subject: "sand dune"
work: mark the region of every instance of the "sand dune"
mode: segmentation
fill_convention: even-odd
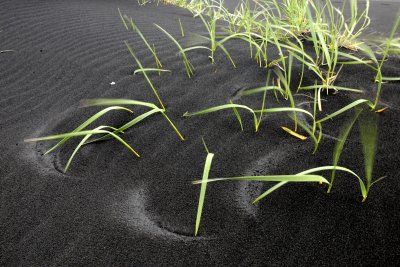
[[[398,153],[399,104],[398,83],[385,85],[381,102],[391,108],[380,117],[380,138],[375,172],[377,176],[388,175],[386,179],[373,188],[367,201],[361,205],[357,181],[346,175],[338,177],[333,192],[329,195],[319,184],[289,184],[256,205],[249,202],[268,187],[260,183],[218,183],[209,185],[199,238],[193,236],[199,188],[190,182],[201,178],[205,156],[201,135],[215,154],[211,177],[295,173],[312,167],[331,164],[334,140],[341,122],[334,121],[326,126],[326,137],[317,155],[312,155],[313,141],[301,142],[285,134],[279,127],[291,123],[285,116],[271,115],[262,122],[260,133],[253,133],[251,116],[243,115],[245,131],[241,132],[233,112],[222,112],[207,116],[183,118],[182,113],[226,103],[239,91],[265,84],[265,71],[254,65],[242,43],[232,43],[228,47],[239,67],[235,70],[221,53],[212,66],[205,52],[190,52],[190,59],[196,70],[195,76],[188,80],[176,46],[152,24],[159,24],[184,43],[189,41],[180,37],[178,17],[182,22],[186,32],[204,32],[201,22],[195,20],[189,12],[175,7],[148,5],[140,8],[135,1],[85,0],[81,1],[3,0],[0,4],[0,48],[15,50],[0,55],[0,193],[0,266],[119,266],[148,266],[227,265],[250,266],[279,265],[395,265],[400,258],[399,247],[400,160]],[[141,153],[141,159],[136,158],[114,140],[87,146],[78,153],[68,173],[64,174],[62,170],[77,142],[71,142],[51,155],[42,155],[50,146],[49,142],[23,143],[23,139],[70,131],[101,108],[78,108],[81,99],[98,98],[128,98],[157,103],[153,94],[142,75],[131,77],[136,65],[123,43],[128,41],[144,66],[154,67],[154,60],[139,36],[125,30],[118,14],[118,9],[133,18],[148,40],[153,43],[163,65],[173,72],[150,76],[167,107],[168,114],[187,139],[182,142],[161,115],[153,115],[126,133],[123,138]],[[370,70],[348,67],[342,73],[338,83],[366,90],[366,97],[372,96],[375,88]],[[395,18],[398,2],[372,2],[373,30],[387,33],[390,29],[387,18]],[[364,173],[357,133],[353,133],[341,161],[358,173]],[[326,114],[343,106],[354,97],[350,94],[327,95]],[[107,115],[102,122],[119,126],[130,118],[128,113],[116,111]],[[399,59],[390,59],[387,74],[398,74]],[[240,100],[251,105],[262,105],[258,96]],[[135,114],[145,113],[145,108],[134,108]],[[302,103],[302,95],[295,99]]]

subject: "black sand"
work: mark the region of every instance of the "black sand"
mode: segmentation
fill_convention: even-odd
[[[399,142],[400,96],[398,83],[384,85],[381,105],[390,108],[379,116],[379,144],[374,177],[388,175],[386,179],[374,186],[366,202],[362,204],[358,184],[354,178],[342,173],[338,173],[332,193],[326,194],[326,188],[317,184],[288,184],[254,206],[249,202],[269,186],[259,183],[215,183],[208,187],[199,238],[193,236],[199,190],[191,181],[201,178],[205,155],[200,136],[204,137],[215,157],[210,176],[217,177],[247,175],[295,173],[313,167],[331,164],[334,139],[342,122],[338,119],[326,124],[326,135],[316,155],[312,155],[312,140],[301,142],[284,133],[279,126],[292,126],[285,115],[270,115],[263,122],[259,133],[253,133],[251,117],[244,114],[245,132],[240,132],[236,119],[231,111],[186,119],[181,117],[183,113],[225,103],[240,90],[263,85],[265,80],[265,70],[259,69],[249,57],[247,49],[243,44],[233,44],[228,47],[239,67],[235,70],[220,52],[213,66],[202,51],[190,53],[190,59],[196,69],[195,78],[188,79],[174,45],[151,24],[156,22],[178,38],[180,17],[187,32],[204,32],[201,23],[194,20],[188,11],[169,6],[137,6],[136,1],[86,0],[82,1],[2,0],[0,4],[0,50],[11,49],[15,52],[0,54],[0,193],[0,266],[144,266],[229,265],[236,266],[293,265],[310,266],[330,265],[395,266],[400,260],[400,222]],[[51,155],[43,156],[50,143],[26,144],[23,139],[70,131],[100,108],[79,108],[80,99],[105,97],[128,98],[157,103],[149,87],[142,76],[130,77],[136,67],[122,41],[128,40],[145,66],[154,66],[151,56],[139,38],[122,27],[117,7],[134,19],[146,37],[154,44],[162,62],[173,73],[150,76],[167,106],[168,113],[188,140],[181,142],[162,117],[155,114],[127,132],[123,138],[142,154],[142,159],[135,158],[117,142],[111,141],[85,147],[76,157],[69,172],[65,175],[61,171],[76,143],[71,143]],[[364,98],[374,98],[373,73],[366,68],[343,68],[337,83],[366,90]],[[399,6],[398,2],[374,2],[371,7],[372,31],[389,33]],[[353,131],[340,163],[363,175],[363,159],[357,131]],[[347,104],[360,95],[340,94],[325,96],[324,110],[326,114]],[[124,112],[112,112],[104,121],[119,126],[129,118]],[[386,69],[386,75],[398,75],[400,66],[399,59],[390,59]],[[261,96],[239,100],[255,107],[261,106]],[[145,110],[134,108],[137,115]],[[268,105],[276,105],[270,97]],[[314,77],[306,77],[312,84]]]

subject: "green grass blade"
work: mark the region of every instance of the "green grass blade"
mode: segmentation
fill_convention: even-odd
[[[119,128],[114,132],[116,134],[124,131],[132,127],[146,118],[152,115],[153,114],[164,111],[158,108],[155,108],[145,113],[140,115],[132,120],[128,122]],[[85,143],[86,144],[94,143],[97,142],[105,140],[111,137],[110,136],[109,134],[103,136],[93,140],[91,140]]]
[[[378,132],[378,115],[371,111],[370,114],[362,116],[359,122],[360,133],[360,137],[363,149],[366,183],[366,189],[367,193],[363,200],[365,201],[372,183],[372,178],[375,159],[376,152],[377,148]]]
[[[142,69],[138,69],[134,71],[134,75],[138,74],[136,73],[151,72],[172,72],[169,70],[157,68],[140,68]]]
[[[285,91],[281,88],[277,86],[262,86],[264,87],[259,87],[251,89],[248,89],[243,91],[239,93],[242,96],[246,96],[250,95],[267,91],[274,90],[279,91],[283,96],[285,93]]]
[[[361,104],[366,103],[370,105],[372,103],[368,100],[364,99],[359,99],[344,107],[320,120],[316,121],[316,123],[320,123],[333,118],[334,117],[339,115],[350,109],[351,109]]]
[[[203,115],[214,112],[226,109],[230,109],[237,108],[245,109],[252,113],[253,115],[254,123],[256,132],[258,130],[257,125],[257,118],[255,113],[254,110],[244,105],[234,104],[230,103],[232,104],[227,104],[214,107],[210,108],[195,112],[190,112],[192,113],[187,112],[184,114],[182,115],[185,117],[189,117],[197,115]]]
[[[110,98],[112,99],[104,98],[101,98],[97,99],[86,99],[81,101],[81,106],[86,107],[91,106],[95,106],[116,105],[125,105],[144,106],[153,109],[159,109],[156,105],[152,103],[135,100],[129,99],[116,99]]]
[[[158,24],[154,23],[155,26],[166,35],[169,39],[173,41],[180,51],[182,56],[187,74],[189,78],[194,74],[194,71],[192,66],[188,60],[186,55],[185,52],[182,47],[176,39],[164,29],[160,26]]]
[[[254,110],[244,105],[236,104],[230,103],[232,104],[226,104],[214,107],[213,107],[199,111],[193,112],[187,112],[182,116],[187,117],[198,115],[202,115],[218,111],[226,109],[239,108],[245,109],[249,111],[254,114]]]
[[[350,88],[346,87],[344,87],[333,85],[327,85],[315,84],[317,85],[306,86],[300,87],[300,89],[305,90],[326,89],[334,89],[340,91],[346,91],[358,93],[363,93],[363,90],[359,89]]]
[[[130,19],[130,23],[133,30],[135,30],[145,44],[152,54],[156,63],[157,68],[162,68],[162,65],[155,51],[154,45],[152,48],[150,45],[147,40],[139,29],[133,21],[131,17]]]
[[[252,204],[254,204],[258,202],[262,199],[266,197],[266,196],[270,194],[274,191],[278,189],[287,183],[289,182],[285,181],[282,181],[284,182],[280,182],[276,184],[270,188],[262,194],[255,199],[253,200]]]
[[[282,181],[289,182],[313,182],[324,183],[329,184],[329,183],[324,177],[319,175],[301,174],[297,174],[295,175],[280,175],[258,176],[244,176],[238,177],[218,178],[208,179],[207,181],[197,180],[198,181],[193,181],[193,184],[198,184],[215,182],[220,181],[249,181],[272,182],[284,182]]]
[[[32,138],[24,140],[26,142],[31,142],[44,141],[62,139],[67,137],[68,138],[82,136],[97,134],[109,134],[120,142],[134,154],[138,157],[140,157],[140,155],[133,149],[123,140],[120,137],[113,133],[105,130],[83,130],[85,131],[73,132],[67,133],[49,136],[44,137]]]
[[[365,199],[367,194],[367,190],[363,181],[356,173],[349,169],[344,167],[338,166],[320,166],[322,167],[318,167],[307,170],[300,173],[298,174],[307,174],[314,173],[322,171],[326,171],[330,170],[331,171],[335,169],[337,171],[343,171],[351,174],[356,177],[359,182],[360,188],[362,194],[364,199]]]
[[[165,111],[161,111],[161,113],[173,129],[182,141],[184,141],[185,140],[183,136],[172,121],[171,120],[166,114]]]
[[[313,115],[309,112],[305,110],[300,108],[285,107],[281,107],[279,108],[272,108],[260,110],[256,110],[253,112],[260,113],[258,112],[271,113],[288,112],[298,112],[306,114],[312,118],[313,119],[314,119]]]
[[[262,104],[261,109],[260,115],[258,119],[257,127],[256,128],[258,129],[261,123],[261,121],[263,117],[264,113],[261,111],[265,109],[266,95],[267,91],[264,91]],[[267,79],[268,81],[269,79],[269,75]]]
[[[318,147],[319,142],[318,141],[315,135],[312,131],[312,130],[308,128],[308,126],[304,124],[301,120],[298,120],[298,124],[300,127],[301,128],[306,132],[308,133],[313,140],[315,144],[313,153],[314,155]],[[292,116],[288,116],[292,119],[293,121],[293,117]]]
[[[91,117],[75,129],[74,128],[73,132],[78,132],[82,130],[102,116],[110,111],[115,110],[123,110],[133,113],[133,111],[127,108],[116,106],[111,106],[100,111]],[[45,155],[48,154],[69,140],[69,137],[65,137],[55,145],[46,152]]]
[[[216,43],[216,46],[220,48],[228,58],[235,69],[236,67],[236,65],[234,61],[231,57],[230,54],[225,47],[221,44],[220,43]]]
[[[295,133],[297,130],[297,117],[294,99],[293,98],[290,87],[290,81],[287,79],[290,79],[290,74],[285,74],[285,76],[279,68],[274,68],[274,71],[275,73],[283,84],[284,84],[285,90],[285,96],[286,100],[288,97],[289,99],[293,113],[294,122],[295,126],[294,125]],[[289,59],[289,66],[286,72],[291,72],[291,66],[293,58],[290,54]]]
[[[64,169],[64,173],[66,173],[68,170],[71,164],[74,157],[79,150],[92,135],[93,134],[89,134],[84,137],[74,150],[67,163]],[[95,129],[96,130],[100,130],[106,128],[111,128],[112,130],[116,130],[116,128],[108,126],[102,126]]]
[[[242,120],[240,115],[236,107],[232,107],[234,113],[240,125],[241,131],[243,131],[244,130]],[[230,102],[232,104],[234,104],[231,99]]]
[[[344,147],[344,145],[350,132],[353,127],[354,124],[358,118],[362,110],[360,109],[355,112],[355,113],[353,117],[344,124],[338,138],[339,139],[334,149],[333,158],[333,166],[337,166],[339,161],[340,156]],[[328,190],[328,194],[331,191],[335,177],[336,171],[336,169],[333,169],[332,171],[330,184]]]
[[[163,103],[154,86],[149,78],[146,73],[146,71],[142,71],[143,74],[146,80],[150,86],[152,90],[160,104],[162,109],[165,109],[165,107]],[[141,63],[134,53],[132,49],[129,44],[125,41],[125,44],[129,51],[131,55],[134,59],[138,65],[139,67],[139,69],[144,69]]]
[[[208,178],[212,162],[214,155],[213,153],[208,153],[207,156],[204,167],[202,179],[203,183],[201,185],[200,195],[199,198],[197,214],[196,218],[195,235],[196,237],[198,234],[198,232],[200,224],[202,213],[204,202],[207,185]]]
[[[382,77],[382,81],[390,81],[388,82],[400,81],[400,77]]]
[[[119,8],[118,7],[118,11],[121,19],[126,30],[129,31],[129,29],[124,17],[123,17]]]
[[[192,51],[193,50],[204,49],[210,51],[212,50],[208,47],[204,46],[191,46],[193,47],[188,47],[182,50],[184,52]]]
[[[204,148],[207,154],[210,154],[208,147],[203,137],[201,137]]]
[[[182,23],[179,17],[178,21],[179,20],[180,29],[181,33],[181,36],[184,37],[185,35]]]

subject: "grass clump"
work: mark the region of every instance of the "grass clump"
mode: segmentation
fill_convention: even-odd
[[[155,104],[141,101],[126,99],[91,99],[82,101],[82,106],[110,106],[93,115],[71,132],[60,134],[42,137],[25,139],[25,142],[32,142],[56,140],[62,139],[49,149],[45,154],[45,155],[53,151],[65,143],[71,138],[83,136],[82,140],[76,147],[68,161],[64,169],[64,173],[68,170],[76,153],[85,145],[112,138],[116,139],[121,143],[135,155],[140,158],[139,153],[126,143],[118,134],[123,134],[128,129],[152,115],[157,113],[161,113],[182,141],[184,138],[173,122],[171,120],[165,113],[165,109],[161,109],[155,105]],[[123,110],[132,113],[134,112],[130,109],[118,105],[144,106],[151,109],[150,110],[136,117],[118,128],[111,126],[99,126],[91,130],[86,130],[86,128],[108,112],[115,110]],[[93,135],[100,135],[100,137],[90,140]]]
[[[253,205],[274,191],[286,184],[292,182],[297,183],[299,182],[324,183],[329,185],[329,181],[322,176],[315,174],[323,171],[332,170],[340,170],[351,174],[359,179],[359,176],[349,169],[341,166],[323,166],[306,170],[296,174],[282,175],[251,176],[230,177],[218,178],[209,178],[210,171],[214,154],[209,152],[209,151],[203,139],[203,141],[207,154],[202,179],[191,182],[194,184],[201,184],[200,194],[198,204],[197,214],[196,218],[195,235],[196,237],[198,233],[205,200],[205,195],[208,182],[209,183],[221,181],[247,181],[270,182],[276,182],[276,184],[253,200]]]
[[[362,201],[365,201],[373,184],[383,179],[385,177],[381,177],[372,182],[372,179],[376,152],[378,139],[378,115],[374,112],[360,108],[356,109],[354,114],[342,127],[337,144],[336,144],[333,155],[333,165],[336,167],[348,136],[356,122],[358,119],[358,122],[364,160],[365,174],[365,180],[363,180],[359,177],[357,177],[359,182],[361,193],[363,198]],[[330,193],[333,185],[333,182],[335,177],[336,169],[332,169],[331,181],[327,192]]]

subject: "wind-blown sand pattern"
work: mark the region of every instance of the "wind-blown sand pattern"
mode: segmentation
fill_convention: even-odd
[[[189,40],[180,36],[179,17],[187,34],[204,32],[203,25],[187,11],[176,7],[148,5],[139,8],[135,0],[52,0],[2,0],[0,4],[0,49],[14,51],[0,54],[0,234],[0,266],[201,266],[338,265],[391,266],[400,261],[399,206],[400,201],[399,112],[399,83],[385,84],[381,101],[390,108],[380,116],[379,142],[375,175],[388,177],[373,187],[366,202],[361,204],[358,182],[347,174],[338,174],[331,194],[318,184],[288,184],[253,206],[250,201],[270,186],[259,183],[235,182],[217,183],[208,185],[199,236],[194,238],[194,233],[199,187],[190,182],[201,178],[205,157],[201,135],[215,156],[209,177],[227,177],[244,175],[296,173],[312,167],[331,164],[335,138],[325,138],[317,153],[312,156],[313,140],[299,141],[284,133],[279,127],[290,124],[291,120],[281,115],[268,115],[261,125],[260,132],[254,133],[251,115],[243,115],[245,130],[241,132],[233,112],[229,111],[189,118],[182,118],[183,113],[227,103],[238,91],[263,85],[265,81],[265,70],[260,69],[249,57],[247,47],[235,42],[226,45],[238,66],[235,70],[222,53],[218,53],[213,66],[204,51],[187,53],[197,72],[191,80],[187,78],[182,61],[174,44],[152,25],[158,23],[184,44]],[[128,131],[123,138],[142,155],[137,159],[114,140],[86,146],[78,153],[67,174],[61,172],[74,148],[75,141],[48,155],[42,155],[50,146],[50,142],[24,143],[23,139],[71,131],[100,108],[78,108],[81,99],[100,98],[127,98],[157,103],[153,93],[141,74],[131,78],[136,65],[123,43],[127,40],[145,67],[154,67],[154,60],[139,36],[124,29],[117,8],[132,18],[156,51],[164,67],[173,72],[149,75],[167,107],[167,112],[187,140],[182,142],[161,115],[153,115]],[[372,31],[389,33],[399,5],[394,1],[371,3]],[[375,85],[370,80],[373,74],[370,70],[348,67],[343,70],[337,81],[341,85],[365,89],[367,99],[374,96]],[[351,135],[340,162],[360,174],[364,173],[358,134],[356,130]],[[343,107],[354,95],[342,93],[326,96],[325,114]],[[123,111],[114,111],[105,116],[103,123],[120,125],[128,120],[129,114]],[[333,121],[323,129],[327,136],[337,137],[341,122]],[[386,71],[388,76],[398,75],[399,59],[390,59]],[[243,97],[243,103],[261,107],[261,97]],[[144,109],[133,107],[135,114],[143,113]],[[268,105],[277,105],[271,99]]]

